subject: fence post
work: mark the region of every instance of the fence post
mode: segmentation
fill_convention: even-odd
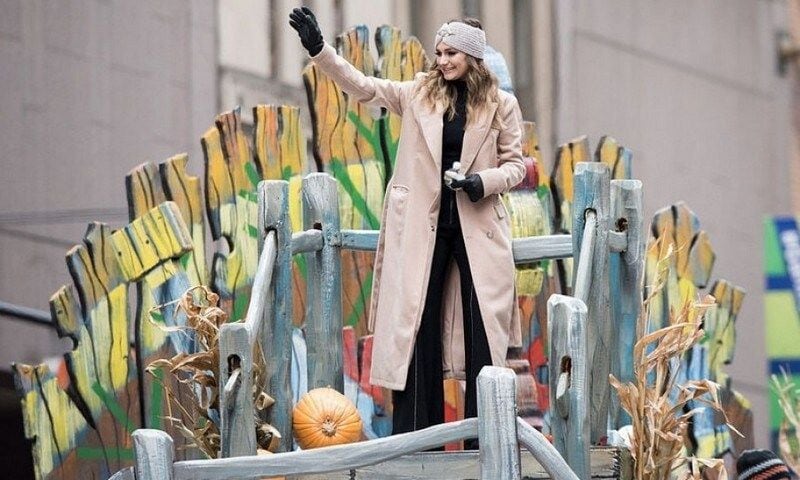
[[[134,471],[136,480],[173,480],[174,447],[172,438],[164,431],[152,429],[137,429],[132,434],[135,459]]]
[[[584,233],[585,212],[590,209],[595,212],[596,228],[590,277],[591,284],[584,300],[588,313],[588,350],[587,361],[591,368],[589,374],[591,414],[590,441],[597,444],[607,435],[608,417],[610,397],[610,385],[608,380],[612,351],[616,346],[611,343],[613,333],[609,309],[609,261],[608,238],[610,207],[610,175],[608,166],[598,162],[579,162],[577,166],[574,180],[573,247],[575,252],[574,279],[580,266],[581,256],[581,245]]]
[[[344,393],[342,337],[341,274],[340,246],[341,242],[338,199],[338,185],[335,179],[324,173],[311,173],[303,179],[303,201],[304,229],[319,229],[323,232],[324,244],[322,250],[309,254],[307,265],[308,307],[305,326],[308,356],[308,389],[328,386]]]
[[[516,376],[511,369],[492,366],[482,367],[477,379],[478,432],[480,450],[480,467],[482,480],[506,479],[517,480],[521,478],[520,461],[520,453],[517,441],[517,423],[515,398],[516,386]]]
[[[614,230],[626,233],[627,245],[625,251],[611,255],[610,264],[610,293],[614,340],[615,349],[611,361],[611,371],[615,377],[624,383],[633,380],[633,348],[637,340],[636,336],[637,324],[642,301],[642,284],[644,243],[642,205],[642,183],[638,180],[611,180],[611,218]],[[610,425],[615,429],[630,423],[630,416],[621,408],[617,392],[611,389]]]
[[[550,354],[549,369],[549,377],[551,414],[551,430],[555,446],[578,477],[584,479],[590,478],[590,462],[589,455],[590,435],[589,400],[589,381],[587,363],[588,340],[587,331],[587,308],[581,300],[567,296],[555,294],[550,297],[547,307],[549,350]]]
[[[222,324],[219,339],[220,381],[219,386],[219,411],[221,420],[220,433],[220,458],[252,455],[256,454],[256,438],[252,389],[252,372],[253,362],[247,327],[244,323]]]
[[[289,182],[282,180],[260,181],[258,190],[259,202],[259,251],[263,251],[263,241],[267,231],[274,230],[276,234],[277,251],[270,294],[272,298],[270,316],[262,321],[262,330],[259,336],[262,350],[266,360],[265,371],[268,394],[274,398],[275,402],[269,410],[266,420],[282,434],[277,452],[292,451],[292,413],[293,403],[291,380],[293,298],[292,255],[292,229],[289,214]]]

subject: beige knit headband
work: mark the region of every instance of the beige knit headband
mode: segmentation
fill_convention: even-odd
[[[444,23],[436,33],[434,48],[442,41],[448,45],[467,54],[479,59],[483,59],[486,42],[485,32],[480,29],[461,22]]]

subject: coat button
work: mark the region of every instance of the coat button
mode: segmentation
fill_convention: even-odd
[[[489,230],[488,232],[487,230],[487,237],[491,239],[492,237],[493,239],[493,231]]]
[[[435,231],[435,227],[434,225],[430,225],[430,227],[431,231]]]

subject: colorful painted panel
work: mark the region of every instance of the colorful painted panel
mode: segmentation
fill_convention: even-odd
[[[766,345],[768,362],[767,369],[768,374],[780,376],[784,370],[795,385],[800,385],[800,237],[797,218],[788,216],[779,216],[766,219],[764,236],[766,285],[764,304]],[[778,433],[783,417],[775,391],[770,388],[769,397],[769,422],[772,439],[772,450],[778,451]]]

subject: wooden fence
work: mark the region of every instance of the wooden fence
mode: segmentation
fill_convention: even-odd
[[[597,162],[577,164],[574,186],[573,234],[520,238],[513,241],[514,262],[523,264],[546,259],[575,258],[575,297],[554,294],[548,303],[550,351],[551,428],[555,449],[528,423],[516,420],[515,375],[510,370],[486,369],[479,381],[479,425],[495,425],[491,428],[478,427],[481,450],[481,478],[521,478],[517,443],[529,449],[550,475],[560,472],[556,478],[591,478],[590,445],[599,443],[591,435],[606,436],[610,396],[607,379],[612,370],[611,353],[621,350],[612,334],[610,292],[612,282],[625,304],[638,304],[642,268],[641,183],[634,180],[611,180],[608,166]],[[303,178],[302,190],[305,230],[291,234],[288,223],[287,181],[263,181],[258,187],[261,253],[245,322],[223,325],[220,335],[220,375],[221,458],[256,455],[255,416],[251,387],[253,346],[259,341],[270,363],[268,380],[275,402],[270,419],[282,435],[281,451],[291,450],[291,417],[292,393],[287,387],[289,380],[288,360],[293,354],[285,302],[291,302],[291,254],[304,253],[311,259],[308,263],[306,336],[308,388],[330,385],[342,392],[344,372],[342,363],[340,249],[373,250],[377,247],[377,231],[340,230],[336,180],[326,174],[314,173]],[[312,474],[359,468],[475,436],[475,423],[469,420],[419,432],[314,452],[284,453],[272,457],[239,461],[200,460],[174,463],[171,475],[175,478],[229,478],[247,476]],[[134,434],[138,480],[160,478],[172,462],[172,441],[167,433],[141,429]],[[609,275],[609,255],[629,255],[630,268],[619,270],[619,278],[612,280]],[[623,330],[636,329],[633,324],[615,326]],[[622,228],[611,230],[611,218]],[[154,466],[154,457],[166,465]],[[613,374],[625,377],[618,368]]]

